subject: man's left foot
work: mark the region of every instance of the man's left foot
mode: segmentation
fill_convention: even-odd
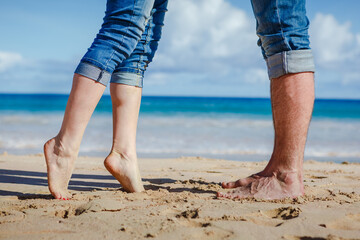
[[[304,194],[304,188],[302,180],[302,176],[299,172],[295,171],[287,172],[271,172],[267,174],[264,171],[257,174],[252,175],[249,177],[232,182],[222,183],[222,188],[233,188],[233,190],[223,193],[218,192],[216,196],[220,197],[233,199],[250,198],[254,198],[268,200],[290,198],[295,198]]]

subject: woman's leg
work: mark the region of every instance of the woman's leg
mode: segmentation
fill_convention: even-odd
[[[80,144],[84,131],[91,116],[116,66],[123,61],[133,52],[145,29],[146,23],[149,18],[155,0],[108,0],[106,14],[102,28],[76,70],[73,81],[73,85],[66,109],[61,129],[58,135],[47,142],[44,147],[45,158],[47,165],[49,189],[52,195],[57,199],[67,199],[71,197],[67,190],[68,184],[79,149]]]
[[[152,11],[152,15],[138,44],[129,58],[117,66],[112,76],[110,90],[113,107],[113,144],[112,149],[109,155],[105,160],[104,164],[109,171],[121,184],[126,191],[133,192],[139,192],[144,189],[142,184],[138,166],[136,151],[136,135],[137,123],[140,105],[143,82],[143,76],[146,68],[153,58],[158,46],[158,43],[161,37],[161,33],[168,0],[156,0]]]
[[[142,88],[121,84],[111,83],[110,90],[113,107],[113,145],[110,154],[105,160],[104,165],[108,170],[120,183],[125,190],[129,192],[140,192],[144,190],[141,180],[137,159],[136,150],[136,135],[138,116],[140,107]]]
[[[67,190],[69,181],[73,170],[74,162],[77,157],[83,134],[93,112],[105,89],[105,86],[99,83],[77,74],[74,75],[74,76],[72,89],[68,101],[61,128],[57,136],[47,141],[44,147],[44,152],[47,166],[49,191],[57,199],[69,199],[71,196]]]

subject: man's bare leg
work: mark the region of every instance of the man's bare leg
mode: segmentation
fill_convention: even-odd
[[[136,150],[136,134],[138,117],[141,100],[142,88],[120,84],[115,83],[111,83],[110,90],[113,108],[113,144],[111,152],[105,160],[104,164],[107,169],[120,183],[125,190],[129,192],[140,192],[144,190],[141,180],[137,159]]]
[[[71,194],[67,190],[69,181],[71,177],[74,166],[74,162],[77,157],[83,134],[93,112],[105,89],[105,86],[81,75],[75,74],[74,76],[72,89],[68,101],[66,108],[62,125],[60,131],[57,136],[47,141],[44,146],[44,153],[47,165],[48,179],[48,184],[51,194],[57,199],[63,199],[63,200],[71,198]]]
[[[223,188],[236,188],[226,193],[218,193],[218,197],[235,198],[239,198],[252,197],[264,199],[280,199],[288,197],[294,198],[304,194],[302,167],[308,128],[311,118],[314,100],[314,76],[312,72],[303,72],[305,73],[290,74],[271,80],[271,97],[275,135],[275,140],[273,153],[269,162],[264,170],[249,177],[232,182],[222,183]]]

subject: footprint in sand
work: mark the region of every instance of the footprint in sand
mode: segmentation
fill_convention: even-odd
[[[191,227],[201,227],[202,225],[203,224],[198,221],[191,221],[199,218],[199,211],[198,209],[194,209],[192,210],[188,210],[176,215],[176,216],[178,223],[184,226]]]
[[[212,224],[212,223],[208,221],[204,221],[203,222],[204,218],[200,216],[200,210],[198,209],[191,209],[182,212],[176,215],[174,220],[176,224],[179,224],[186,227],[197,228],[197,232],[196,235],[198,236],[191,236],[193,237],[188,239],[191,239],[195,238],[198,239],[228,239],[233,233],[233,231]]]
[[[283,208],[279,208],[271,210],[270,210],[263,212],[265,215],[271,218],[281,219],[286,220],[295,218],[299,216],[301,212],[301,209],[297,207],[296,208],[292,207],[281,207]]]
[[[177,215],[176,214],[176,218],[181,218],[192,219],[199,218],[199,209],[195,209],[191,210],[188,210],[181,213]]]
[[[0,211],[0,224],[14,222],[22,220],[25,218],[25,214],[21,212],[15,211]]]
[[[95,200],[91,200],[87,203],[79,206],[75,208],[69,207],[68,209],[64,209],[56,211],[54,215],[58,217],[64,218],[68,218],[74,216],[79,216],[86,213],[106,211],[113,212],[121,211],[125,206],[124,204],[118,201],[114,200],[97,199]]]
[[[57,217],[60,217],[65,219],[70,217],[82,215],[82,214],[92,212],[98,212],[102,211],[102,209],[101,205],[93,201],[89,201],[88,203],[81,205],[77,207],[68,207],[67,209],[63,209],[55,211],[54,215]]]
[[[301,209],[296,207],[296,208],[290,206],[288,207],[283,207],[270,210],[266,211],[261,211],[257,212],[245,217],[245,219],[254,223],[266,226],[270,226],[277,227],[281,225],[286,221],[283,220],[287,220],[295,218],[299,216],[301,212]]]

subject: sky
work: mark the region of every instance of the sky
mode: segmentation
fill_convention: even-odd
[[[259,48],[256,43],[255,22],[252,12],[250,1],[230,0],[170,0],[164,26],[162,38],[157,52],[145,75],[143,95],[185,96],[265,97],[269,97],[269,82],[266,67]],[[105,1],[97,0],[64,0],[60,1],[46,0],[1,0],[0,15],[0,93],[69,93],[71,86],[73,72],[81,58],[91,44],[101,25],[105,9]],[[307,14],[310,21],[310,39],[315,58],[316,68],[316,98],[360,98],[360,18],[358,12],[360,1],[354,0],[335,1],[321,0],[307,0]]]

